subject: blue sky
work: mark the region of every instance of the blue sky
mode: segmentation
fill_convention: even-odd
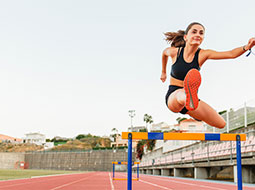
[[[25,133],[34,132],[40,132],[51,138],[57,135],[71,137],[81,133],[91,133],[97,135],[108,135],[113,127],[125,132],[130,125],[129,109],[137,110],[133,125],[144,125],[143,118],[144,113],[151,114],[155,123],[164,121],[170,124],[175,123],[175,119],[182,115],[171,113],[165,105],[164,99],[169,83],[169,77],[164,84],[159,80],[161,72],[161,53],[168,45],[164,40],[163,32],[185,29],[189,23],[196,21],[201,22],[206,28],[205,39],[200,48],[219,50],[217,51],[229,50],[246,44],[250,37],[255,36],[255,27],[253,23],[255,16],[254,6],[255,2],[251,0],[237,1],[221,1],[217,0],[207,2],[200,0],[189,1],[149,0],[131,0],[127,1],[117,0],[73,1],[61,0],[41,1],[14,0],[10,1],[0,1],[0,122],[0,133],[17,137],[23,137]],[[251,88],[254,83],[255,56],[248,57],[243,56],[233,60],[207,61],[201,69],[202,83],[198,96],[218,111],[241,105],[245,101],[255,99],[255,89]],[[168,62],[168,73],[170,73],[171,62]]]

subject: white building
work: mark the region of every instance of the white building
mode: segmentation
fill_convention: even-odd
[[[11,137],[6,135],[0,134],[0,143],[3,142],[17,143],[21,143],[24,141],[22,139]]]
[[[46,142],[44,145],[44,149],[50,149],[54,147],[54,142]]]
[[[156,123],[151,125],[150,131],[152,132],[155,131],[159,131],[163,132],[166,131],[170,131],[174,129],[174,130],[178,130],[178,125],[168,125],[168,124],[164,122],[159,122],[161,123]]]
[[[140,130],[143,130],[147,128],[144,126],[134,126],[133,128],[133,132],[140,132]],[[131,127],[130,128],[129,126],[128,131],[131,131]]]
[[[25,143],[33,143],[37,145],[44,145],[46,143],[46,139],[45,135],[38,133],[27,133],[29,134],[25,134]]]
[[[193,119],[194,118],[191,118],[183,120],[179,123],[179,127],[180,131],[187,132],[192,132],[190,133],[194,132],[197,133],[195,132],[202,133],[200,132],[206,133],[204,132],[209,132],[207,128],[203,123],[202,121],[198,121]]]
[[[126,139],[122,139],[122,137],[119,133],[116,138],[116,141],[115,142],[111,142],[111,147],[119,147],[128,146],[128,140]],[[139,140],[133,139],[132,142],[132,148],[136,148],[136,146]]]

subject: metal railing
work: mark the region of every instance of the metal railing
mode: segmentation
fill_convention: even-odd
[[[255,99],[243,103],[245,104],[228,109],[224,114],[223,112],[222,116],[226,122],[226,127],[225,127],[222,129],[218,129],[214,127],[210,126],[206,124],[205,125],[210,131],[223,133],[232,131],[242,127],[247,127],[247,126],[255,123]]]

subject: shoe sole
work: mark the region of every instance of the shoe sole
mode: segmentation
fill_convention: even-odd
[[[201,83],[201,76],[198,70],[194,69],[191,69],[187,74],[184,80],[184,88],[186,95],[186,103],[185,107],[190,111],[195,110],[198,106],[199,100],[197,94],[198,89]]]

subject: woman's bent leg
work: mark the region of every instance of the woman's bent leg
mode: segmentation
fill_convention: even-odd
[[[186,97],[184,90],[185,89],[180,89],[176,90],[172,93],[171,94],[168,99],[168,107],[171,111],[175,112],[179,112],[183,109],[185,105]]]
[[[219,128],[224,128],[226,124],[226,123],[222,116],[217,113],[213,108],[204,102],[200,100],[199,103],[199,104],[196,110],[187,112],[190,116],[199,120],[201,120],[210,125]]]

